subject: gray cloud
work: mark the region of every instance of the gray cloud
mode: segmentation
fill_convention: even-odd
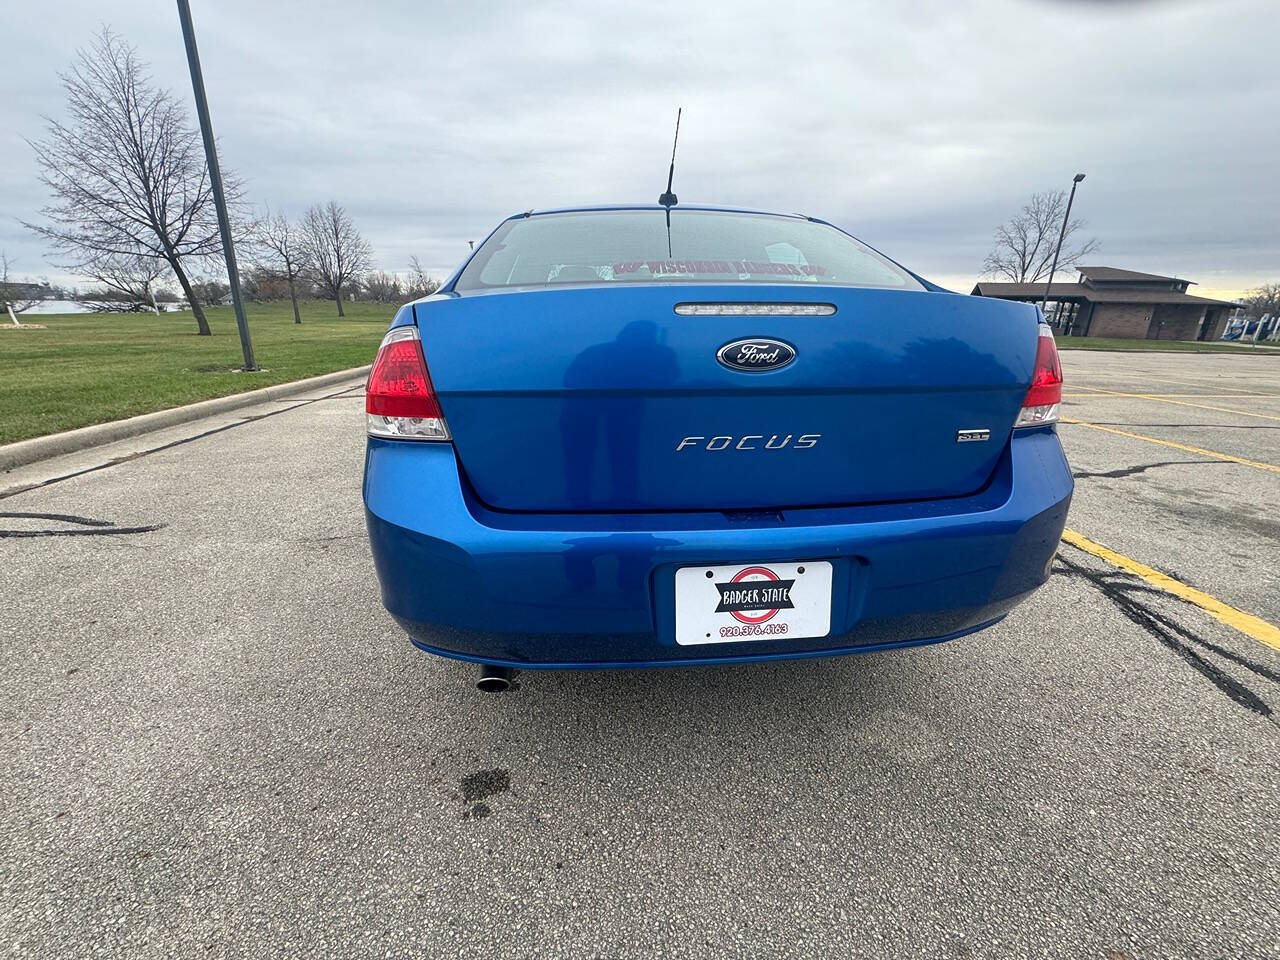
[[[676,105],[686,108],[675,187],[682,199],[802,211],[835,221],[927,276],[963,288],[975,278],[994,228],[1034,190],[1066,185],[1078,169],[1089,173],[1076,207],[1103,244],[1102,262],[1198,278],[1206,288],[1237,289],[1280,276],[1280,184],[1273,171],[1280,148],[1280,74],[1266,62],[1280,27],[1280,6],[1266,2],[1049,3],[997,0],[975,3],[687,4],[490,3],[469,5],[225,2],[194,9],[222,160],[246,178],[252,198],[295,212],[330,195],[345,203],[386,268],[400,270],[414,252],[442,275],[503,216],[532,207],[656,198],[663,185]],[[34,217],[44,199],[24,137],[40,135],[42,114],[58,115],[62,97],[56,79],[104,16],[150,60],[156,79],[186,96],[188,85],[176,14],[166,2],[108,12],[99,4],[71,0],[54,13],[44,6],[12,4],[0,16],[6,43],[6,96],[0,100],[0,242],[28,273],[51,273],[43,246],[16,223]]]

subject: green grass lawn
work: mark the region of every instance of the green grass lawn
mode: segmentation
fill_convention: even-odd
[[[1066,350],[1074,349],[1141,352],[1182,352],[1251,353],[1257,356],[1280,355],[1274,344],[1269,345],[1263,344],[1255,348],[1248,343],[1213,341],[1183,341],[1086,337],[1068,337],[1057,335],[1056,342],[1059,349]]]
[[[302,303],[302,325],[295,325],[287,302],[246,305],[255,354],[262,373],[236,373],[243,360],[233,309],[219,306],[207,310],[213,336],[199,338],[191,313],[26,315],[27,322],[46,325],[44,330],[0,330],[0,444],[227,395],[370,363],[396,308],[383,304],[343,304],[348,316],[338,319],[334,302],[319,301]]]

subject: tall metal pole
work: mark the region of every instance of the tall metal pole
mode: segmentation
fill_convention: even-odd
[[[1079,183],[1085,179],[1085,174],[1079,172],[1073,179],[1069,198],[1051,268],[1040,307],[1041,313],[1044,314],[1047,305],[1047,301],[1063,244],[1076,189]]]
[[[240,287],[236,257],[207,101],[191,15],[188,0],[176,0],[184,38],[195,100],[223,247],[230,288],[242,349],[245,372],[257,370]]]

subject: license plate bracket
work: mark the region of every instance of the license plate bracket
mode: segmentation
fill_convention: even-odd
[[[814,639],[830,634],[832,602],[832,564],[828,561],[803,561],[799,562],[693,566],[678,567],[675,574],[675,641],[680,646],[766,640]]]

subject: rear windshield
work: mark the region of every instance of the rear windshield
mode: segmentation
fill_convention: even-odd
[[[795,217],[678,209],[671,212],[669,229],[665,210],[592,211],[537,215],[506,221],[482,246],[455,283],[458,290],[638,282],[689,282],[806,283],[914,289],[924,289],[911,275],[849,236],[830,226]]]

